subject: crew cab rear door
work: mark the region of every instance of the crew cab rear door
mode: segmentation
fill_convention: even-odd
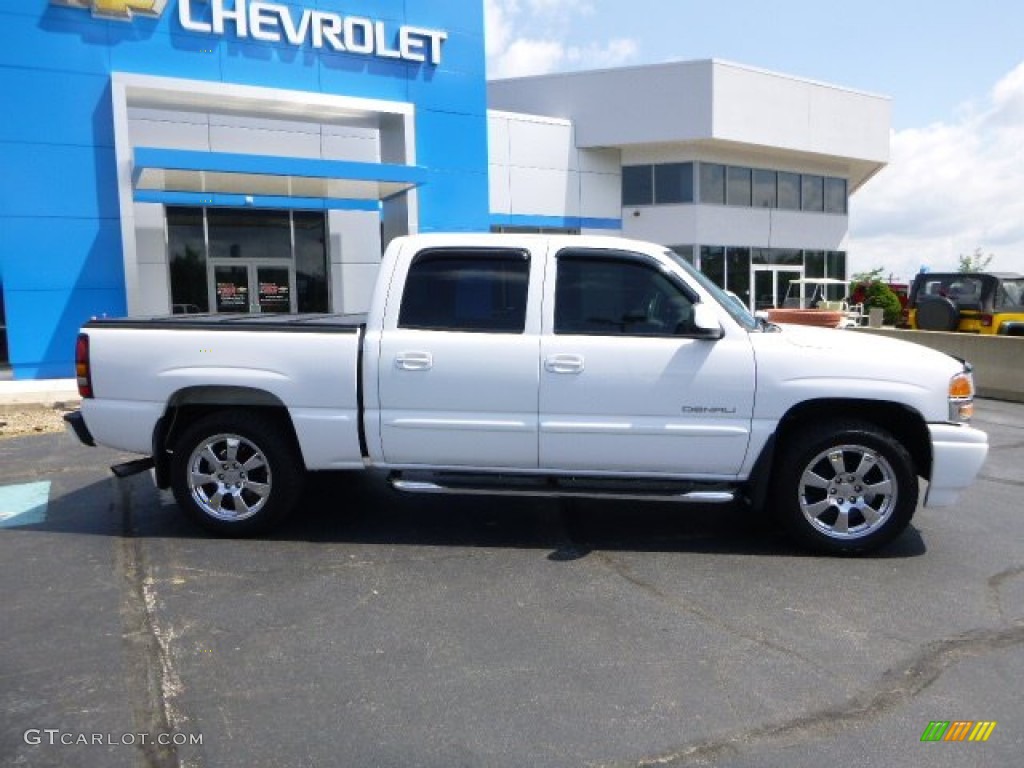
[[[700,338],[691,316],[700,294],[650,255],[617,250],[566,248],[550,258],[545,285],[544,329],[541,341],[540,416],[540,466],[542,470],[728,477],[740,471],[750,438],[755,386],[754,357],[748,335],[739,328],[728,329],[721,339]]]
[[[391,311],[391,297],[380,343],[379,380],[381,445],[385,461],[390,465],[471,468],[537,468],[537,411],[540,302],[543,254],[533,254],[529,247],[425,247],[399,266],[392,285],[404,286],[398,312]]]

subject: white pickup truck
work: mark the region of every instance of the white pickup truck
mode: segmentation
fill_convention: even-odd
[[[846,553],[869,550],[894,538],[907,526],[918,504],[918,476],[928,480],[925,506],[950,506],[978,474],[987,453],[986,434],[968,426],[975,389],[969,365],[923,347],[850,332],[774,326],[751,316],[675,253],[653,244],[604,237],[448,234],[399,237],[386,250],[368,315],[215,315],[91,320],[78,338],[76,360],[83,407],[68,419],[80,439],[148,456],[119,469],[122,473],[154,467],[157,485],[172,488],[183,512],[216,533],[252,534],[280,521],[298,501],[307,471],[385,468],[395,489],[412,492],[582,496],[706,503],[747,499],[757,513],[771,513],[802,542],[823,551]]]

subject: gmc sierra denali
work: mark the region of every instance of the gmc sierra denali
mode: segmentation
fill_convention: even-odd
[[[408,492],[589,496],[722,504],[739,497],[772,515],[805,545],[833,553],[865,552],[890,540],[906,528],[918,504],[919,478],[926,479],[925,506],[950,506],[978,474],[987,453],[987,435],[969,426],[975,388],[968,364],[919,346],[845,331],[776,326],[754,318],[684,260],[662,246],[620,239],[580,236],[439,234],[398,238],[384,254],[368,315],[211,315],[91,320],[77,340],[76,365],[83,406],[68,419],[81,440],[146,455],[120,472],[153,468],[157,485],[171,488],[184,513],[214,532],[238,536],[266,530],[295,507],[307,471],[385,468],[395,489]]]

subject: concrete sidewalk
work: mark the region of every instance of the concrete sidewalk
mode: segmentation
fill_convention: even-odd
[[[0,381],[0,411],[31,408],[76,407],[80,401],[75,379],[48,379],[46,380],[26,380],[22,381],[6,380]]]

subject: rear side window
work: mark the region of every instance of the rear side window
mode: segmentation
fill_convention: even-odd
[[[522,333],[525,329],[527,294],[530,261],[527,252],[499,249],[437,249],[420,252],[413,260],[407,278],[398,321],[399,328],[407,329],[487,333]]]

